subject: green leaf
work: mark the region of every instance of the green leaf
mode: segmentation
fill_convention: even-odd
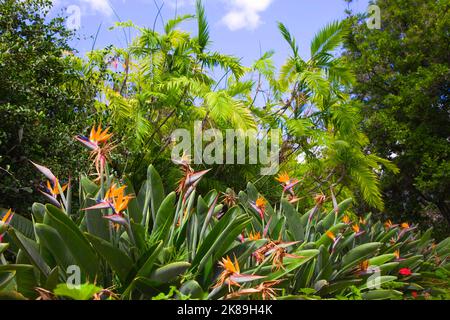
[[[90,210],[85,212],[84,220],[85,220],[87,231],[91,234],[101,238],[105,240],[109,240],[110,235],[109,234],[109,227],[108,222],[103,216],[102,210]],[[91,199],[87,199],[85,203],[86,207],[91,207],[97,203]]]
[[[386,263],[379,266],[381,273],[384,273],[382,274],[388,273],[393,270],[398,268],[399,263],[397,262],[389,262],[391,263]]]
[[[396,299],[400,299],[403,294],[401,292],[394,290],[390,290],[378,289],[380,290],[375,290],[366,292],[362,294],[362,298],[365,300],[381,300]]]
[[[80,182],[81,190],[84,191],[86,196],[90,196],[93,197],[97,194],[99,190],[99,186],[86,177],[84,175],[82,178],[81,176]]]
[[[141,223],[143,218],[143,214],[142,210],[139,205],[139,202],[136,196],[129,201],[127,210],[129,214],[131,220],[138,224],[140,224]],[[126,190],[126,194],[131,195],[136,195],[134,188],[132,186],[132,182],[128,179],[126,179],[126,183],[127,187]]]
[[[311,43],[311,58],[321,53],[328,53],[332,51],[338,47],[342,42],[345,34],[345,30],[343,27],[343,22],[335,21],[330,23],[320,30],[314,37]]]
[[[196,3],[196,16],[198,23],[198,34],[197,39],[200,51],[201,52],[203,52],[209,43],[209,37],[210,39],[209,32],[209,27],[207,21],[204,7],[201,0],[197,0]]]
[[[201,287],[198,283],[198,282],[194,280],[191,280],[186,282],[181,286],[179,290],[181,294],[188,296],[189,296],[190,299],[202,299],[204,295],[203,289]]]
[[[155,266],[155,264],[160,253],[163,248],[163,242],[161,241],[154,246],[149,250],[151,253],[137,273],[137,276],[142,277],[148,277]]]
[[[358,246],[349,251],[348,253],[343,256],[341,266],[342,264],[342,270],[346,270],[365,260],[369,257],[375,253],[382,244],[378,242],[373,242],[371,243],[366,243]]]
[[[314,258],[319,254],[319,250],[303,250],[294,252],[297,255],[302,256],[302,258],[285,258],[285,269],[281,269],[278,271],[272,273],[268,276],[267,281],[277,280],[292,272],[300,267],[309,261]]]
[[[159,235],[158,239],[164,240],[168,235],[168,231],[172,225],[175,214],[175,209],[176,193],[172,191],[163,201],[160,205],[156,215],[156,219],[154,221],[154,232],[158,233]]]
[[[12,229],[9,234],[10,234],[13,240],[16,244],[22,251],[33,265],[46,277],[50,274],[50,267],[46,263],[40,254],[38,244],[34,241],[26,237],[16,230]]]
[[[86,236],[100,256],[105,259],[108,264],[114,272],[116,272],[120,280],[123,282],[126,280],[128,275],[133,271],[134,267],[132,260],[121,250],[113,246],[108,242],[100,238],[90,234],[86,233]]]
[[[395,258],[395,254],[385,254],[383,255],[382,255],[369,259],[369,265],[379,266],[388,262],[394,259]]]
[[[84,272],[88,275],[90,280],[94,281],[96,278],[99,265],[97,257],[89,242],[70,218],[57,208],[51,205],[46,205],[46,216],[49,220],[49,225],[56,229],[79,266],[83,272]]]
[[[397,277],[395,276],[380,276],[375,279],[372,279],[370,283],[368,282],[367,282],[358,289],[363,290],[364,290],[368,288],[368,286],[372,285],[373,286],[382,286],[383,284],[397,280]]]
[[[209,258],[219,247],[224,245],[223,241],[228,237],[236,232],[236,227],[252,221],[244,216],[240,216],[236,217],[231,222],[230,220],[240,209],[234,207],[228,211],[225,215],[212,229],[208,234],[205,239],[201,244],[196,255],[192,264],[193,268],[198,267],[200,271],[204,266]]]
[[[322,245],[328,246],[327,247],[333,243],[333,240],[331,239],[324,233],[315,243],[317,247],[319,247]],[[348,226],[342,222],[331,227],[328,231],[330,231],[334,234],[337,235],[338,231]]]
[[[43,222],[45,214],[45,207],[43,204],[39,203],[33,203],[32,208],[33,217],[36,222],[41,223]]]
[[[305,235],[304,232],[304,228],[302,224],[300,219],[301,217],[299,213],[295,209],[288,201],[287,199],[283,198],[281,202],[284,214],[285,214],[286,218],[287,227],[294,236],[294,241],[301,241],[303,240]]]
[[[321,296],[335,293],[339,293],[343,291],[345,289],[351,286],[357,285],[363,281],[363,279],[351,279],[347,280],[343,280],[334,282],[324,286],[318,292]]]
[[[4,265],[0,266],[0,273],[5,272],[10,272],[14,274],[18,292],[27,298],[31,299],[35,299],[38,295],[35,289],[38,285],[33,266],[28,265],[9,264],[11,265]]]
[[[78,287],[80,288],[69,288],[67,284],[59,284],[53,292],[57,296],[70,298],[74,300],[89,300],[93,298],[95,294],[100,292],[103,289],[92,284],[83,284]]]
[[[422,261],[420,260],[424,257],[421,255],[417,255],[410,257],[405,259],[405,260],[400,261],[398,267],[401,268],[412,268],[417,262]]]
[[[36,232],[38,236],[40,243],[49,250],[55,259],[59,266],[65,271],[68,267],[72,265],[76,265],[75,259],[71,254],[67,247],[58,233],[55,229],[47,225],[41,224],[35,224]]]
[[[213,260],[216,260],[223,256],[224,256],[225,252],[229,250],[231,246],[236,240],[239,234],[241,234],[247,225],[251,222],[251,218],[240,217],[234,221],[234,226],[225,232],[226,236],[222,238],[221,242],[218,242],[219,245],[213,255]]]
[[[146,195],[144,209],[144,214],[147,214],[147,210],[150,204],[152,216],[153,221],[155,221],[157,213],[159,209],[161,204],[165,197],[164,194],[164,190],[161,177],[154,167],[150,165],[147,172],[147,178]],[[149,215],[146,218],[146,226],[148,226],[150,219]]]
[[[10,227],[11,226],[25,236],[30,239],[35,240],[35,236],[34,231],[33,222],[30,220],[17,214],[15,214],[12,219],[10,223]]]
[[[349,198],[345,200],[338,204],[337,209],[338,207],[338,213],[336,214],[335,209],[330,210],[326,216],[322,221],[323,221],[322,225],[325,230],[327,230],[331,228],[334,223],[336,215],[337,217],[338,217],[342,216],[344,212],[348,209],[348,207],[352,204],[353,200],[352,198]]]
[[[14,283],[15,276],[15,272],[7,272],[1,271],[0,274],[0,292],[5,290],[9,287]]]
[[[57,265],[51,272],[47,279],[46,283],[44,288],[48,290],[53,291],[60,282],[59,275],[61,270]]]
[[[2,254],[9,246],[9,244],[7,243],[0,243],[0,254]]]
[[[149,280],[156,284],[165,284],[173,282],[177,278],[185,272],[191,267],[191,264],[187,262],[175,262],[156,269],[149,278]]]

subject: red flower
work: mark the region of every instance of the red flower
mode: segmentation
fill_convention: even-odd
[[[408,268],[402,268],[399,270],[399,274],[403,276],[408,276],[412,275],[412,273],[410,269]]]
[[[416,299],[418,295],[416,291],[412,291],[411,294],[414,299]]]

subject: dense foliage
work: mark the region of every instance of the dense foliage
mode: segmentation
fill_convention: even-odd
[[[48,19],[49,0],[0,1],[0,123],[0,299],[349,299],[448,299],[450,238],[435,242],[431,230],[407,221],[425,210],[445,213],[448,169],[447,115],[448,75],[444,43],[433,49],[414,35],[412,18],[386,2],[378,1],[387,16],[382,30],[366,30],[360,16],[351,16],[344,22],[331,22],[317,33],[310,44],[310,59],[300,57],[298,41],[285,24],[279,23],[280,40],[287,41],[291,51],[279,71],[272,60],[273,52],[266,52],[248,68],[236,57],[212,51],[207,18],[201,1],[197,0],[195,15],[180,16],[166,22],[161,31],[127,22],[116,23],[115,28],[131,29],[136,36],[127,48],[109,47],[89,52],[85,60],[76,56],[67,44],[73,35],[64,28],[62,18]],[[245,164],[195,164],[187,153],[171,159],[172,134],[175,129],[195,130],[194,121],[204,130],[253,130],[252,138],[261,141],[275,128],[281,140],[279,173],[275,176],[261,176],[262,163],[251,165],[248,153]],[[427,19],[422,11],[413,21],[418,24],[433,21],[436,34],[429,34],[431,44],[440,35],[448,35],[445,8],[449,1],[438,1],[422,7],[423,11],[436,13]],[[198,23],[195,36],[181,29],[181,24],[189,19]],[[389,220],[382,219],[386,194]],[[335,54],[347,38],[345,55]]]
[[[450,18],[449,13],[450,1],[446,0],[433,1],[379,0],[375,3],[381,8],[381,30],[367,28],[362,16],[352,16],[348,19],[352,22],[351,34],[346,44],[346,55],[350,63],[351,70],[356,74],[358,80],[352,90],[359,101],[363,102],[362,125],[370,140],[370,149],[384,157],[392,160],[400,169],[398,176],[387,172],[382,178],[382,189],[385,196],[387,212],[394,216],[408,216],[425,223],[435,220],[436,225],[448,226],[450,222],[450,151],[449,82],[450,72],[449,39]]]
[[[67,144],[71,145],[70,133],[81,130],[88,125],[89,111],[93,104],[96,93],[95,85],[80,72],[79,61],[72,59],[68,42],[72,35],[66,29],[62,18],[48,19],[48,11],[50,7],[50,1],[24,1],[6,0],[0,2],[0,169],[0,206],[6,207],[12,202],[17,210],[29,210],[29,204],[41,198],[35,191],[37,184],[29,160],[45,162],[52,165],[56,173],[68,172],[77,176],[80,165],[79,150],[66,148]]]
[[[56,299],[62,297],[80,299],[168,299],[172,298],[209,299],[243,299],[252,298],[275,299],[316,299],[336,297],[340,299],[384,299],[447,298],[450,246],[450,237],[436,245],[431,238],[431,229],[421,235],[412,224],[373,221],[369,215],[357,217],[349,210],[352,200],[348,199],[338,204],[333,196],[330,201],[320,194],[314,198],[315,206],[306,213],[298,212],[294,200],[298,180],[281,173],[277,178],[281,200],[273,208],[251,183],[237,195],[230,190],[222,196],[214,189],[204,195],[197,195],[197,186],[209,170],[195,172],[185,158],[178,162],[183,175],[176,191],[167,194],[161,177],[152,165],[148,168],[147,179],[136,193],[122,178],[111,175],[108,165],[111,150],[110,133],[94,128],[89,137],[78,136],[78,140],[90,148],[98,177],[93,181],[81,176],[80,211],[75,212],[71,205],[71,185],[61,185],[48,167],[34,165],[48,180],[47,194],[50,204],[33,204],[33,223],[9,211],[4,215],[0,227],[8,242],[1,245],[1,253],[9,248],[15,262],[8,264],[2,254],[0,269],[0,298]],[[71,270],[77,268],[82,286],[74,286]]]
[[[120,157],[127,160],[115,164],[116,169],[130,176],[135,186],[139,186],[144,178],[147,165],[151,162],[173,184],[178,174],[168,165],[170,157],[171,133],[178,128],[193,129],[194,120],[202,121],[202,129],[255,129],[258,137],[267,137],[271,129],[278,128],[282,131],[281,167],[302,177],[303,196],[307,197],[311,191],[329,193],[334,192],[342,197],[361,197],[369,207],[383,209],[383,202],[378,185],[378,171],[398,171],[390,162],[366,151],[368,140],[358,127],[360,107],[351,101],[346,91],[354,79],[343,58],[337,58],[332,53],[337,49],[348,32],[345,23],[333,22],[318,32],[311,43],[311,58],[305,61],[299,54],[297,41],[285,25],[279,23],[280,39],[286,40],[292,52],[280,70],[276,69],[272,60],[273,52],[266,52],[250,68],[242,66],[237,58],[209,50],[209,29],[202,4],[198,0],[196,16],[187,15],[167,21],[162,32],[149,28],[137,26],[130,22],[118,23],[116,27],[134,29],[139,34],[128,48],[108,48],[89,53],[89,69],[93,74],[106,69],[107,76],[102,92],[103,99],[96,104],[97,109],[121,135]],[[273,181],[259,175],[259,165],[217,165],[212,166],[213,174],[207,185],[223,191],[229,186],[240,189],[245,187],[245,181],[252,181],[270,194],[274,186]],[[179,28],[181,22],[196,18],[199,27],[195,37]]]

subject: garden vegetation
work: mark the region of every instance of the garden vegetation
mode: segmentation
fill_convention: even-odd
[[[288,44],[291,51],[279,71],[272,62],[273,51],[266,52],[250,66],[243,66],[239,58],[211,50],[208,21],[201,0],[197,1],[195,14],[180,16],[166,22],[161,31],[127,22],[117,23],[114,28],[131,29],[136,36],[127,48],[109,47],[89,52],[85,59],[76,55],[67,43],[73,35],[64,28],[64,18],[48,19],[49,0],[0,1],[0,73],[3,77],[0,86],[0,190],[2,210],[0,216],[0,298],[17,299],[355,299],[448,299],[450,240],[442,231],[435,242],[432,229],[418,223],[430,209],[447,218],[446,166],[449,162],[443,131],[416,130],[411,124],[419,107],[429,108],[430,127],[445,119],[448,78],[448,61],[434,61],[431,66],[406,65],[427,74],[431,89],[417,100],[410,83],[421,77],[396,61],[392,73],[377,71],[383,87],[380,91],[376,77],[367,76],[368,61],[381,68],[390,64],[371,44],[386,45],[385,37],[393,43],[397,31],[386,28],[378,33],[365,31],[361,17],[350,15],[347,20],[332,22],[317,32],[310,45],[310,57],[307,61],[299,55],[299,42],[288,26],[278,23],[280,39]],[[280,170],[276,176],[260,176],[261,165],[194,165],[188,155],[171,161],[172,131],[180,128],[194,131],[193,122],[200,121],[202,128],[257,130],[259,138],[268,135],[271,129],[281,130]],[[417,132],[443,147],[408,146]],[[438,13],[431,17],[439,28],[445,28],[439,4],[421,9]],[[424,195],[423,201],[409,216],[412,189]],[[408,162],[422,148],[430,151],[412,171]],[[195,35],[182,30],[182,22],[195,20],[197,27]],[[380,1],[387,12],[396,11]],[[386,56],[400,60],[400,53]],[[428,46],[414,38],[420,48]],[[433,177],[424,173],[427,165]]]

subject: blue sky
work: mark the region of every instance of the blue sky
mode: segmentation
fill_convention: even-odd
[[[240,57],[245,65],[249,65],[260,56],[260,51],[275,50],[274,61],[279,66],[289,54],[289,49],[279,33],[277,27],[277,21],[283,22],[297,39],[300,46],[300,54],[307,59],[309,55],[309,44],[315,33],[326,24],[334,20],[343,18],[346,5],[345,0],[204,0],[209,23],[213,49]],[[173,18],[175,14],[194,13],[194,0],[54,0],[55,5],[52,14],[67,13],[67,8],[73,7],[80,12],[80,27],[77,31],[81,38],[71,44],[82,54],[90,50],[93,43],[93,37],[101,24],[99,35],[96,44],[97,49],[111,44],[122,46],[126,43],[123,30],[108,30],[120,16],[121,21],[132,20],[136,25],[152,27],[158,11],[157,7],[162,5],[161,16],[156,22],[156,29],[161,31],[162,21]],[[355,0],[350,8],[356,12],[364,12],[368,5],[369,0]],[[187,22],[181,27],[195,33],[195,23]]]

